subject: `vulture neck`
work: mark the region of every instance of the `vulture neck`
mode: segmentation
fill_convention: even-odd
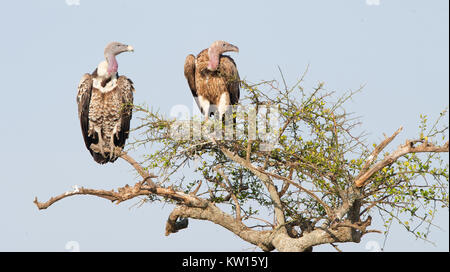
[[[100,63],[97,68],[97,75],[95,79],[94,77],[94,87],[98,89],[102,92],[107,92],[111,90],[115,87],[117,78],[117,70],[112,74],[109,73],[109,69],[110,63],[109,64],[107,60],[100,62]]]
[[[112,79],[116,77],[117,71],[118,70],[117,63],[117,62],[114,57],[114,60],[111,62],[107,60],[105,60],[99,63],[99,64],[97,67],[97,77],[104,79]]]
[[[218,69],[219,63],[220,53],[216,52],[216,50],[209,48],[208,51],[209,61],[207,69],[211,71],[215,71]]]
[[[115,55],[109,54],[110,55],[106,55],[105,57],[108,64],[107,71],[110,76],[116,74],[118,70],[118,65],[117,61],[115,57]]]

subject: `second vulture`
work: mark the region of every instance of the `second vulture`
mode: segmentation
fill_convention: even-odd
[[[202,113],[206,119],[217,111],[220,115],[215,118],[221,117],[229,111],[231,105],[235,105],[239,102],[240,88],[240,80],[237,68],[234,60],[230,57],[222,54],[226,52],[239,52],[239,48],[224,41],[215,41],[210,47],[201,51],[196,57],[191,54],[186,57],[184,68],[184,74],[187,80],[193,96]]]

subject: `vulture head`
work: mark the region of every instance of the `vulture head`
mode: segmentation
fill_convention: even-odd
[[[116,73],[118,69],[118,64],[116,59],[115,56],[123,52],[133,52],[134,50],[133,46],[123,44],[118,42],[110,42],[106,47],[104,51],[104,55],[108,65],[107,71],[109,75],[112,75]]]
[[[226,52],[239,52],[239,48],[236,46],[231,44],[224,41],[216,41],[209,47],[208,51],[209,57],[208,70],[213,71],[217,70],[219,63],[220,55]]]

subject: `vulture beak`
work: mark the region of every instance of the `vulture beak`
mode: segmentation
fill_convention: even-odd
[[[229,46],[229,51],[238,52],[239,52],[239,48],[238,47],[231,44]]]
[[[127,50],[127,51],[132,52],[134,52],[134,48],[130,45],[128,45]]]

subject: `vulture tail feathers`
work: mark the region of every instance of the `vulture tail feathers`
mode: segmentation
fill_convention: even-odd
[[[102,154],[96,153],[91,151],[91,154],[95,161],[100,164],[105,164],[110,161],[108,156],[107,158],[106,158],[101,155]],[[105,154],[106,156],[109,154]]]

